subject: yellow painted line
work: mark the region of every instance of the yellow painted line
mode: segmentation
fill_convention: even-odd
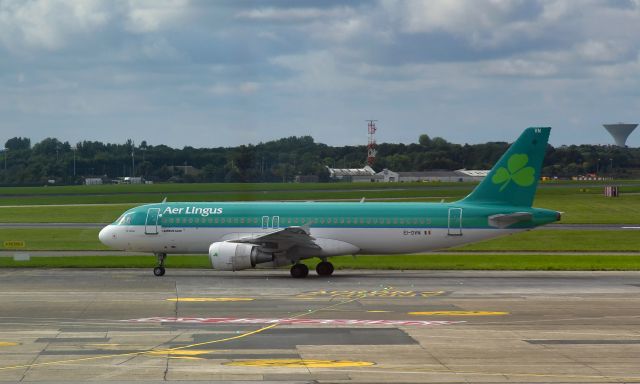
[[[372,313],[388,313],[392,311],[382,310],[369,310],[365,312]]]
[[[0,341],[0,347],[4,347],[17,346],[18,344],[19,343],[13,342],[4,342]]]
[[[196,356],[205,354],[214,353],[214,351],[210,350],[173,350],[167,349],[169,350],[154,350],[147,353],[147,354],[152,355],[170,355],[175,356],[173,355],[186,356]]]
[[[374,362],[362,361],[338,360],[325,360],[303,359],[261,359],[259,360],[246,360],[224,363],[224,365],[233,366],[264,367],[276,367],[299,368],[328,368],[351,367],[365,367],[374,365]]]
[[[172,298],[166,299],[167,301],[180,302],[223,302],[246,301],[252,301],[256,299],[250,298],[243,298],[237,297],[239,298],[225,297],[186,297],[182,298]]]
[[[438,316],[493,316],[508,315],[510,312],[486,311],[427,311],[425,312],[408,312],[409,315]]]

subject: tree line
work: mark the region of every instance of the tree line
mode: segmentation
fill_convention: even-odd
[[[330,181],[326,166],[337,168],[359,168],[363,166],[367,155],[367,146],[330,146],[317,142],[310,136],[284,138],[255,145],[242,145],[235,147],[197,148],[187,146],[180,149],[162,145],[149,145],[145,140],[136,145],[130,140],[122,144],[104,143],[97,141],[83,141],[73,145],[54,138],[47,138],[32,145],[30,138],[16,137],[7,140],[0,162],[0,183],[7,185],[41,185],[53,180],[58,184],[78,184],[86,177],[98,177],[108,179],[131,176],[141,177],[158,182],[291,182],[298,175],[316,175],[320,181]],[[490,169],[508,146],[508,142],[491,142],[480,144],[456,144],[439,137],[431,138],[423,133],[417,143],[407,144],[379,143],[374,170],[379,171],[385,168],[395,171],[411,171],[473,169]],[[578,145],[555,147],[548,145],[542,176],[563,178],[596,173],[602,176],[631,177],[640,169],[640,148],[625,148],[597,145]],[[185,172],[185,166],[195,168],[196,172]]]

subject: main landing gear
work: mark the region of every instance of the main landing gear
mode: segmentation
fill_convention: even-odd
[[[334,269],[333,264],[327,261],[321,261],[321,262],[317,264],[316,269],[317,274],[320,276],[331,276],[334,271]]]
[[[294,278],[303,278],[307,277],[309,273],[309,269],[305,264],[297,263],[292,266],[290,270],[291,276]],[[326,260],[320,262],[316,267],[316,271],[319,276],[330,276],[334,272],[334,268],[332,264]]]
[[[165,266],[164,268],[165,261],[167,257],[167,254],[161,253],[157,253],[156,256],[158,260],[158,266],[153,269],[153,272],[155,276],[163,276],[165,273]]]
[[[290,273],[293,278],[304,278],[308,276],[309,270],[307,266],[305,264],[297,263],[292,266],[290,270]]]

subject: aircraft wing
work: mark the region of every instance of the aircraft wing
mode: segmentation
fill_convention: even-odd
[[[320,249],[321,247],[315,243],[315,238],[310,235],[309,227],[291,226],[268,233],[244,237],[237,240],[232,240],[229,242],[240,243],[259,244],[269,248],[276,248],[279,250],[285,250],[294,246],[298,246],[307,248]]]
[[[488,224],[493,227],[503,229],[520,222],[528,221],[532,220],[532,214],[527,212],[515,212],[517,213],[505,214],[499,214],[493,215],[488,217]]]

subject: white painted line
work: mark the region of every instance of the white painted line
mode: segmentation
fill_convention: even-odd
[[[370,320],[348,319],[309,319],[287,318],[234,318],[220,317],[212,318],[190,317],[152,317],[145,318],[122,320],[126,322],[149,323],[172,323],[195,324],[276,324],[293,325],[310,324],[333,325],[385,325],[408,326],[425,326],[448,325],[463,323],[466,321],[431,321],[409,320]]]

